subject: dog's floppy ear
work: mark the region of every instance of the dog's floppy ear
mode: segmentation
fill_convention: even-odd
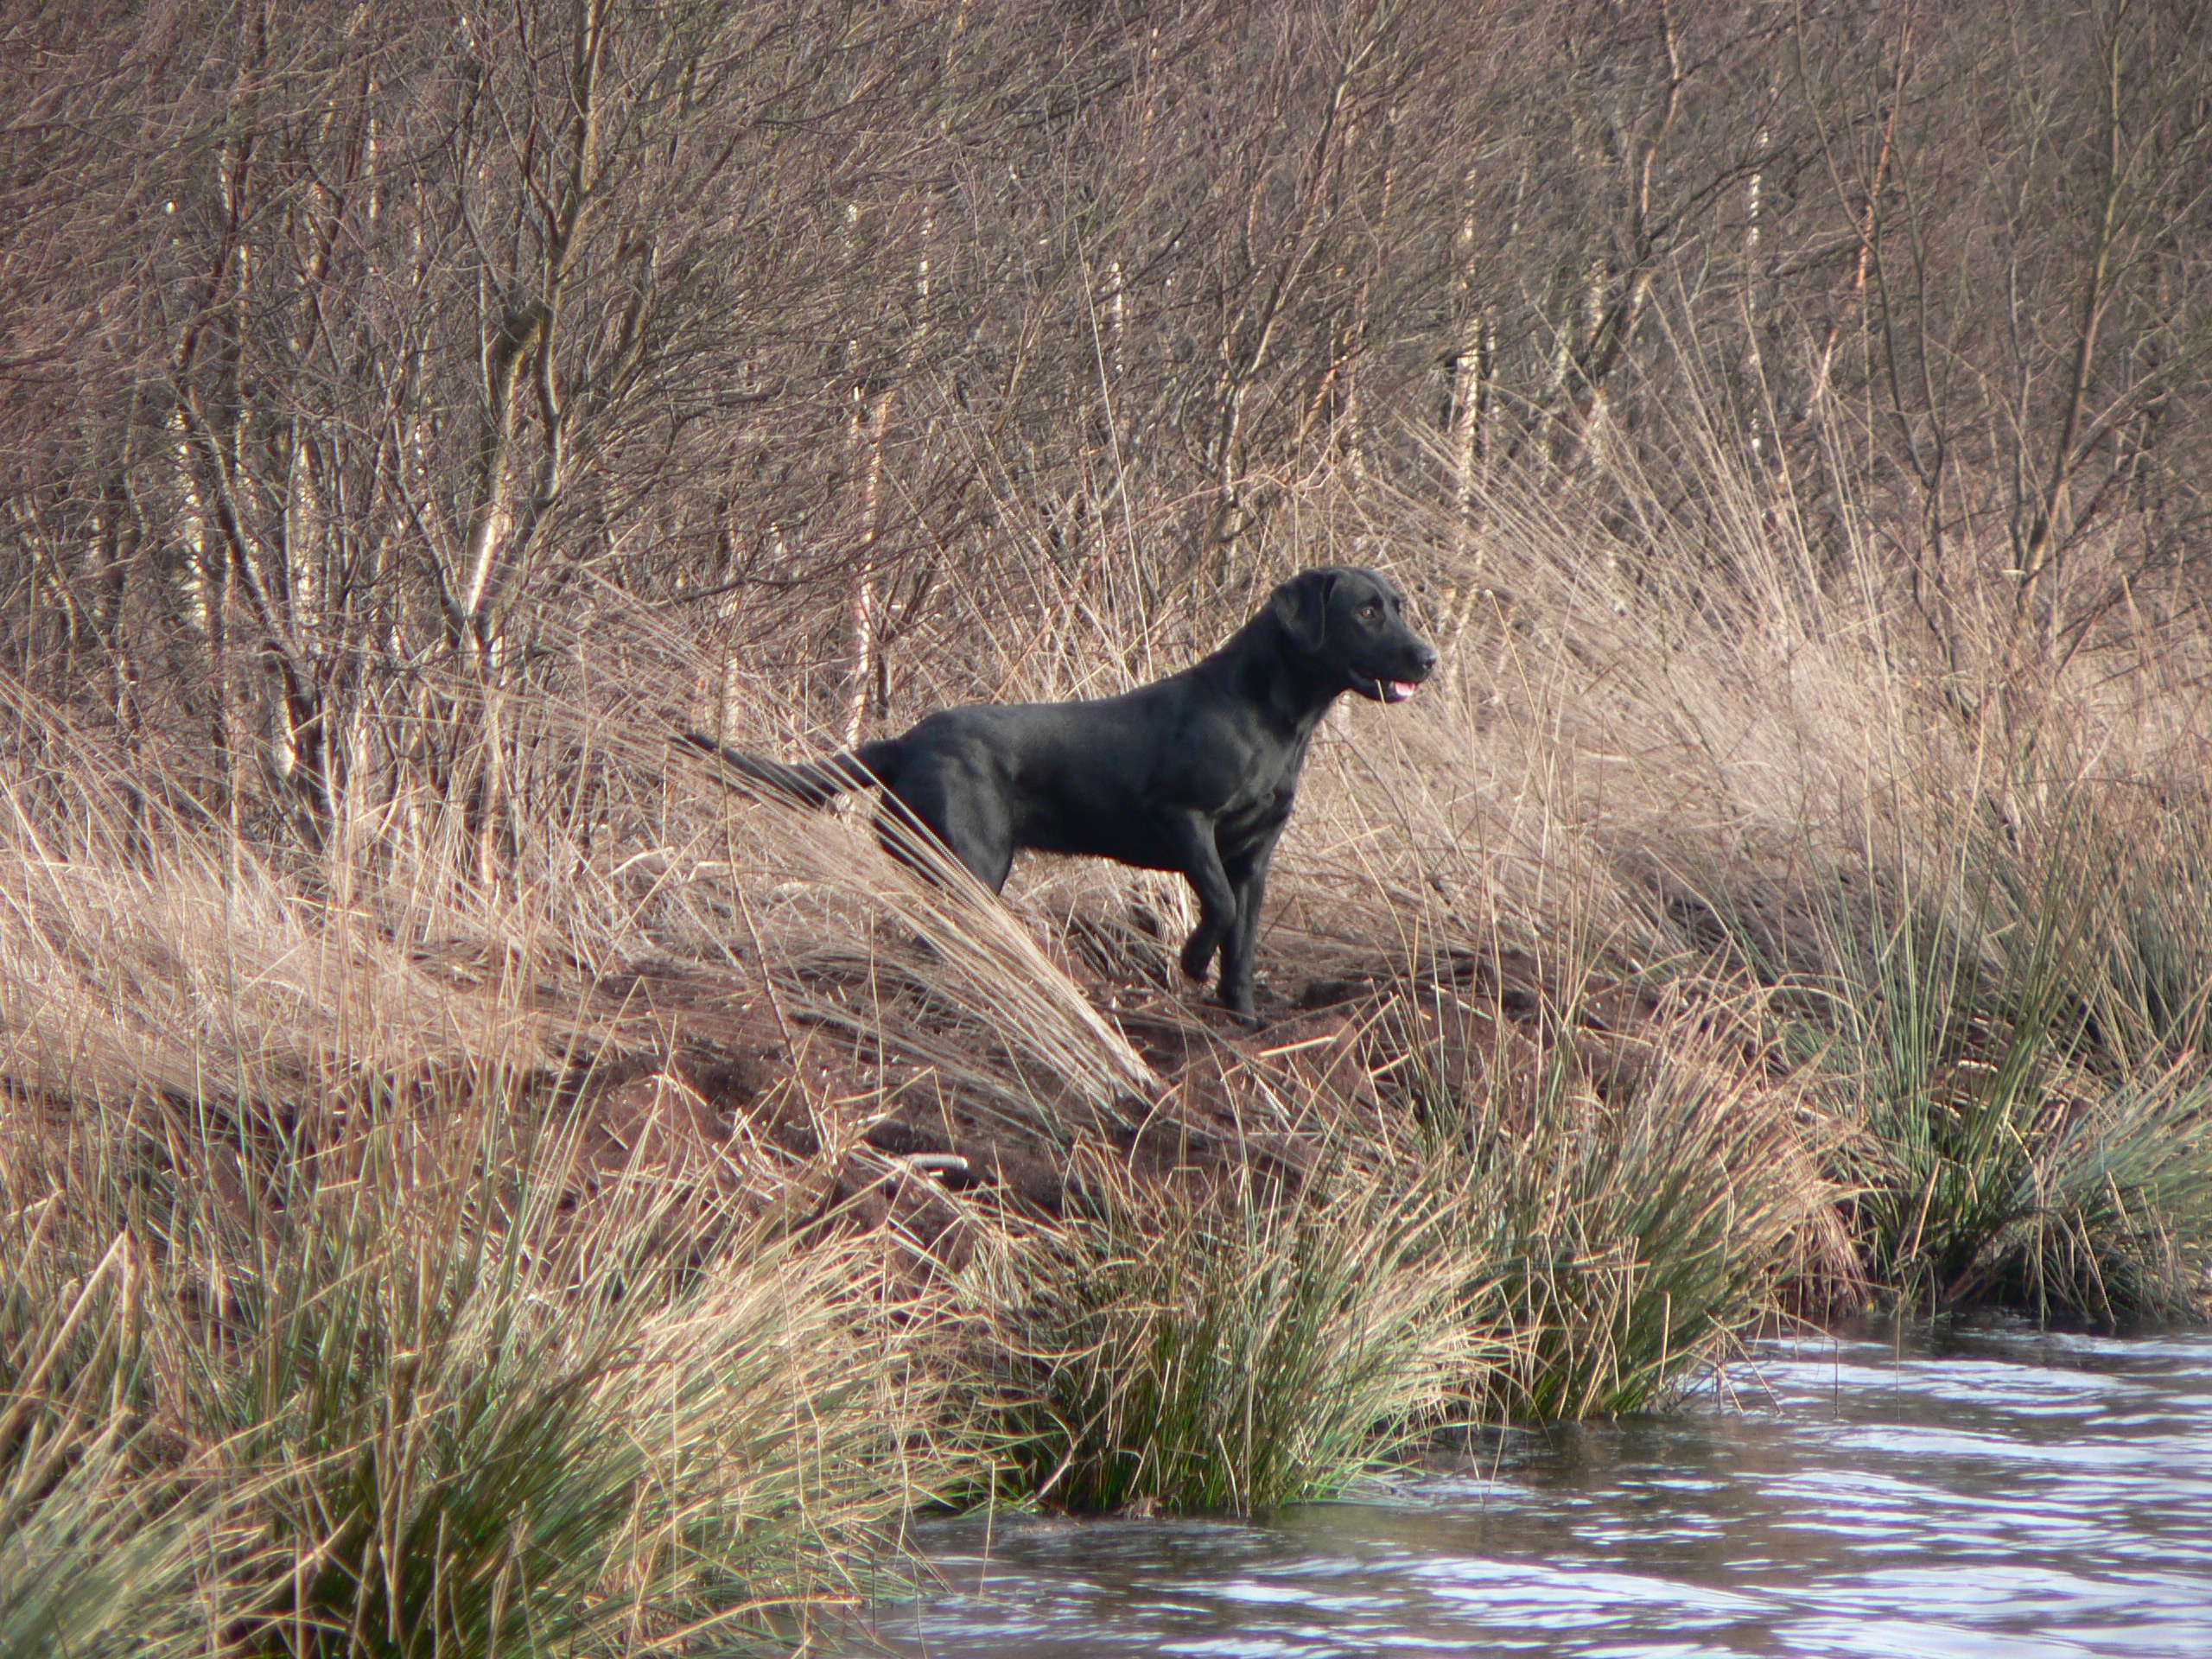
[[[1335,571],[1316,569],[1306,571],[1277,587],[1270,604],[1277,620],[1294,642],[1307,651],[1316,650],[1326,640],[1328,603],[1337,580]]]

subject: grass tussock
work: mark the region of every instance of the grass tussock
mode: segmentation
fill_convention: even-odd
[[[970,1455],[932,1363],[931,1298],[879,1235],[797,1229],[738,1149],[673,1158],[675,1099],[625,1144],[588,1111],[592,1073],[499,958],[469,979],[370,936],[319,895],[245,865],[212,868],[189,825],[51,812],[17,791],[16,830],[28,845],[4,908],[10,1088],[0,1141],[0,1635],[5,1652],[411,1655],[656,1652],[681,1633],[731,1646],[775,1637],[816,1606],[869,1593],[906,1516],[964,1479]]]
[[[1416,1125],[1408,1151],[1432,1179],[1460,1194],[1461,1247],[1496,1268],[1486,1313],[1501,1332],[1518,1334],[1486,1382],[1492,1411],[1569,1418],[1653,1408],[1794,1294],[1823,1306],[1856,1294],[1856,1259],[1834,1212],[1839,1192],[1820,1158],[1825,1131],[1800,1082],[1777,1074],[1771,1056],[1743,1050],[1748,1027],[1733,1008],[1688,1000],[1655,1010],[1630,1039],[1586,1033],[1541,1052],[1503,1044],[1507,1026],[1437,998],[1426,1024],[1455,1040],[1408,1049]],[[1489,1045],[1483,1076],[1455,1084],[1450,1050],[1472,1035]]]
[[[917,1353],[919,1305],[872,1240],[811,1244],[766,1230],[745,1205],[618,1173],[583,1196],[577,1136],[556,1126],[518,1140],[501,1117],[514,1096],[486,1085],[452,1122],[372,1103],[308,1160],[239,1158],[236,1127],[171,1123],[157,1152],[150,1109],[111,1122],[118,1145],[59,1148],[57,1158],[109,1158],[109,1174],[54,1172],[46,1199],[16,1207],[0,1325],[11,1509],[10,1585],[23,1641],[67,1640],[72,1651],[393,1654],[632,1651],[683,1630],[760,1637],[779,1613],[867,1592],[867,1562],[885,1555],[903,1513],[935,1497],[957,1459],[932,1448],[955,1430]]]
[[[1330,1493],[1432,1429],[1466,1418],[1478,1389],[1510,1344],[1492,1315],[1494,1265],[1466,1222],[1471,1196],[1428,1179],[1363,1168],[1347,1157],[1294,1185],[1198,1192],[1140,1185],[1110,1163],[1091,1166],[1084,1208],[1065,1229],[1033,1236],[972,1267],[966,1281],[986,1348],[976,1366],[1001,1435],[1012,1495],[1078,1508],[1246,1512]]]
[[[2203,1306],[2203,1243],[2212,1233],[2212,1099],[2202,1064],[2203,914],[2187,897],[2196,885],[2194,826],[2172,820],[2133,833],[2096,821],[2077,798],[2055,823],[1975,826],[1935,894],[1898,893],[1875,914],[1855,950],[1839,950],[1837,1061],[1865,1095],[1859,1215],[1872,1270],[1907,1303],[1944,1308],[1995,1300],[2040,1316],[2188,1318]]]

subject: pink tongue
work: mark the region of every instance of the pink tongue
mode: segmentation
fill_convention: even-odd
[[[1406,700],[1414,696],[1416,689],[1414,683],[1394,681],[1384,681],[1383,685],[1385,701],[1392,702]]]

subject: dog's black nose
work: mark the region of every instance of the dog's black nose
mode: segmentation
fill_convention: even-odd
[[[1440,660],[1440,653],[1432,645],[1423,643],[1416,646],[1415,659],[1421,676],[1424,678],[1433,671]]]

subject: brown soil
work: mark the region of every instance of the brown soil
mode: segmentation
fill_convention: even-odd
[[[1139,1177],[1181,1179],[1238,1166],[1294,1181],[1313,1165],[1319,1135],[1352,1118],[1392,1119],[1419,1095],[1459,1091],[1501,1066],[1533,1080],[1549,1047],[1565,1039],[1579,1076],[1602,1096],[1635,1079],[1648,1046],[1638,1032],[1658,1011],[1651,998],[1618,983],[1580,987],[1570,1018],[1529,957],[1452,955],[1411,982],[1384,971],[1309,981],[1258,1030],[1243,1030],[1221,1008],[1135,977],[1110,981],[1084,964],[1077,978],[1160,1079],[1150,1098],[1130,1096],[1103,1114],[1005,1052],[978,1053],[979,1039],[912,995],[883,1000],[872,984],[867,1019],[842,1017],[835,974],[795,987],[674,963],[600,981],[588,1009],[609,1039],[576,1067],[567,1092],[588,1106],[588,1160],[599,1179],[640,1173],[782,1193],[810,1181],[803,1205],[824,1216],[841,1206],[862,1225],[895,1218],[926,1241],[953,1224],[957,1207],[931,1202],[941,1192],[960,1192],[1038,1217],[1058,1216],[1066,1202],[1071,1148],[1079,1141],[1113,1148]]]

